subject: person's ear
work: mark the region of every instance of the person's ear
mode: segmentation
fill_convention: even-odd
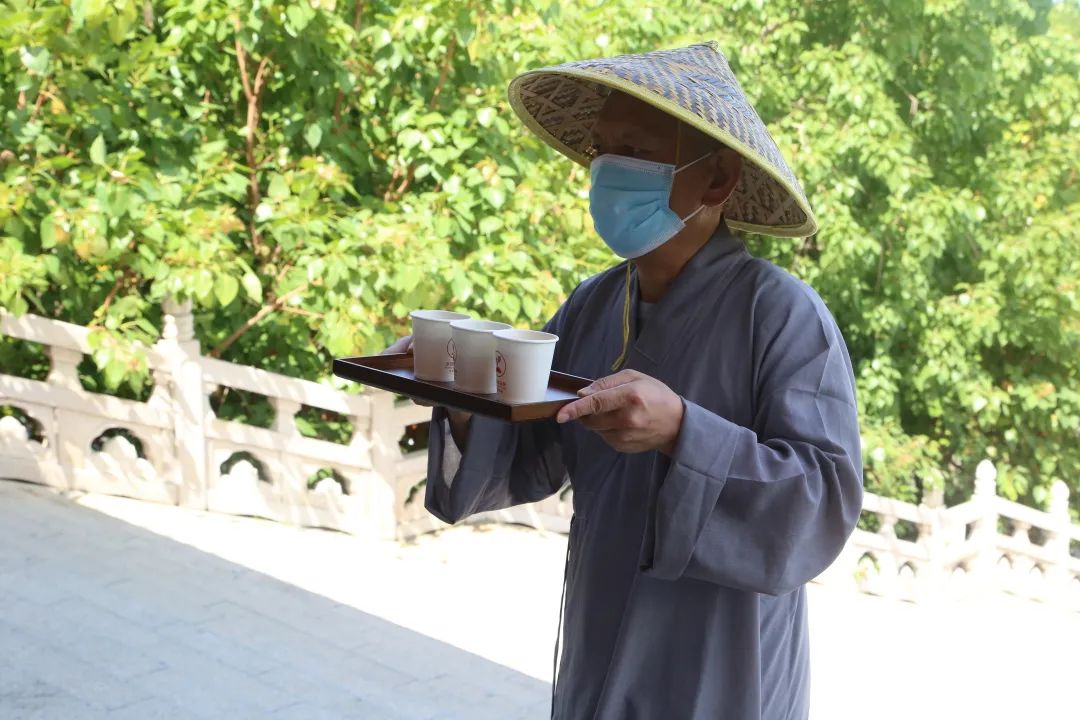
[[[741,176],[742,168],[742,157],[736,152],[728,148],[720,148],[707,163],[712,173],[710,183],[702,197],[702,204],[706,206],[716,206],[725,203],[735,190]]]

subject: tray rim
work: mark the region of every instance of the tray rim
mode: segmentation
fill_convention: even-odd
[[[569,397],[564,399],[546,400],[530,403],[509,403],[498,399],[495,394],[485,395],[459,390],[447,384],[404,377],[392,371],[404,368],[392,366],[412,357],[412,352],[365,356],[353,356],[333,359],[333,374],[338,377],[370,387],[374,387],[393,393],[511,422],[524,422],[554,418],[558,409],[576,399]],[[552,370],[550,377],[568,382],[572,386],[584,387],[594,381],[587,378]],[[351,377],[358,372],[375,374],[374,378],[363,378]],[[432,391],[420,395],[412,385],[428,388]],[[456,398],[468,398],[467,403],[447,402]],[[562,390],[571,395],[573,390]]]

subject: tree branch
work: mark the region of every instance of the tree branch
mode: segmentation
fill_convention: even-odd
[[[246,67],[246,54],[242,46],[238,37],[235,40],[235,47],[245,98],[250,102],[252,98],[251,88]]]
[[[247,55],[238,37],[234,41],[238,64],[247,106],[246,125],[246,163],[249,169],[248,200],[250,217],[248,225],[248,231],[254,253],[258,258],[267,254],[255,226],[256,218],[256,210],[261,201],[261,194],[258,181],[258,164],[255,158],[256,133],[261,113],[260,102],[266,79],[266,71],[270,64],[271,54],[267,55],[259,62],[253,82],[250,77],[247,65]]]
[[[113,286],[107,295],[102,304],[93,314],[95,320],[104,316],[125,281],[133,279],[130,268],[125,266],[120,272],[115,281]],[[133,251],[136,245],[136,239],[133,238],[126,248],[128,252]]]
[[[763,41],[765,40],[779,29],[787,25],[791,21],[787,20],[781,20],[768,25],[762,29],[759,35],[759,40]]]
[[[445,84],[456,48],[457,39],[456,35],[451,35],[444,57],[440,71],[440,75],[428,104],[429,110],[434,110],[437,104],[438,98]]]
[[[266,69],[269,65],[270,56],[268,54],[260,63],[256,73],[255,82],[253,92],[256,101],[258,100],[264,85],[265,80],[264,75]]]
[[[291,297],[307,289],[309,283],[305,283],[275,299],[272,303],[265,305],[217,346],[209,352],[207,356],[217,358],[241,336],[246,332],[271,313],[282,308]]]
[[[324,314],[300,308],[285,306],[281,310],[286,313],[301,315],[307,317],[320,319],[324,319]]]
[[[47,97],[54,97],[52,94],[47,92],[46,86],[47,78],[44,78],[39,89],[38,94],[31,112],[30,119],[34,120],[40,111]]]
[[[393,196],[393,188],[394,184],[401,176],[401,166],[395,165],[392,176],[384,193],[383,197],[384,201],[389,202]]]
[[[404,179],[395,191],[394,195],[396,199],[400,199],[408,188],[415,176],[415,163],[410,163]]]
[[[283,279],[288,270],[291,269],[294,263],[290,261],[283,264],[275,279],[275,284],[280,283]]]
[[[403,173],[401,167],[395,167],[390,181],[384,193],[384,201],[396,201],[401,199],[415,177],[416,162],[412,161]],[[440,69],[440,73],[428,104],[428,108],[431,112],[436,108],[438,99],[448,77],[454,54],[457,48],[457,36],[452,35],[445,51]],[[394,184],[404,173],[404,179],[395,189]]]
[[[340,122],[344,92],[339,88],[335,101],[334,109],[333,113],[335,130]],[[364,0],[357,0],[354,9],[353,25],[354,32],[358,32],[360,27],[364,6]]]
[[[104,316],[121,287],[124,281],[127,277],[127,271],[125,268],[116,279],[114,284],[104,300],[101,306],[95,311],[93,315],[95,319]]]

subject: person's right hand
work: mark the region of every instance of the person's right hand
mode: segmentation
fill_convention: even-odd
[[[413,349],[413,339],[411,335],[406,335],[395,342],[381,353],[382,355],[391,354],[411,353]]]
[[[413,339],[411,335],[406,335],[396,341],[390,346],[380,353],[380,355],[412,353],[413,349]],[[434,407],[434,404],[419,400],[415,398],[411,398],[412,402],[423,407]]]
[[[459,446],[463,451],[469,422],[471,418],[471,413],[451,409],[447,408],[452,433]],[[413,353],[413,339],[411,335],[406,335],[395,342],[380,354],[384,355],[392,354]],[[412,398],[413,403],[423,407],[435,407],[435,404]]]

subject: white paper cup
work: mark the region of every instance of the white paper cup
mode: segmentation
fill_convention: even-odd
[[[493,333],[496,340],[496,364],[497,390],[501,399],[510,403],[523,403],[538,402],[544,399],[548,385],[555,347],[558,337],[549,333],[527,330],[501,330]]]
[[[419,310],[411,312],[413,334],[414,374],[417,379],[430,381],[449,382],[454,381],[454,364],[451,321],[470,319],[468,315],[453,312],[437,310]]]
[[[458,320],[451,323],[453,348],[455,356],[455,386],[462,391],[480,394],[492,394],[496,392],[496,340],[493,334],[496,331],[513,329],[509,324],[480,320]]]

